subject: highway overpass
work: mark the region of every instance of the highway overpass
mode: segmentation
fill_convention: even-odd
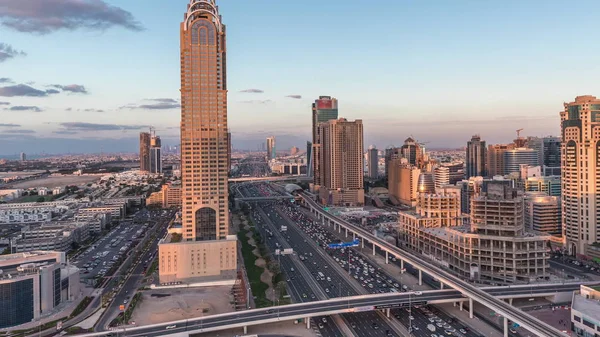
[[[459,291],[452,289],[438,290],[423,291],[418,296],[416,292],[361,295],[350,297],[341,297],[320,301],[307,302],[295,304],[221,314],[192,319],[167,322],[159,324],[80,335],[81,336],[115,336],[119,334],[129,336],[186,336],[193,334],[218,331],[236,328],[300,319],[304,319],[310,328],[310,317],[373,310],[384,310],[389,316],[389,309],[420,304],[435,304],[453,302],[464,302],[469,300]],[[568,283],[566,284],[546,284],[531,286],[526,285],[522,286],[489,287],[482,290],[491,296],[502,298],[524,298],[552,296],[561,292],[568,292],[579,289],[579,283]],[[521,315],[526,314],[515,308]]]
[[[550,337],[567,336],[561,331],[497,298],[472,284],[461,279],[453,274],[442,269],[442,267],[426,260],[422,257],[401,249],[390,243],[373,235],[359,226],[339,218],[323,210],[321,205],[316,202],[307,193],[303,192],[299,194],[302,198],[304,204],[321,220],[323,226],[336,226],[340,232],[343,227],[347,234],[351,233],[353,238],[360,237],[364,248],[365,240],[373,245],[373,255],[376,247],[386,252],[386,262],[392,254],[403,263],[406,262],[418,269],[420,282],[422,273],[424,272],[436,278],[441,282],[461,292],[469,300],[469,307],[473,308],[473,301],[478,302],[500,314],[504,317],[504,337],[508,336],[508,320],[515,322],[526,329],[539,336]],[[472,309],[469,316],[473,318]]]
[[[313,179],[304,175],[297,175],[295,176],[281,176],[259,177],[250,177],[230,178],[227,180],[231,183],[240,182],[261,182],[274,181],[272,182],[279,181],[305,181],[309,182]]]

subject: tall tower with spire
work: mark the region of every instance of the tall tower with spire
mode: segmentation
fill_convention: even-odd
[[[190,0],[180,28],[181,104],[181,133],[182,227],[181,242],[175,242],[168,237],[160,248],[159,266],[161,282],[186,281],[197,279],[222,279],[235,276],[237,267],[237,252],[235,236],[229,236],[228,185],[228,158],[229,148],[227,110],[226,47],[226,29],[214,0]]]

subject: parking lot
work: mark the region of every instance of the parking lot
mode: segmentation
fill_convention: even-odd
[[[144,224],[135,223],[131,221],[123,221],[113,229],[106,235],[97,240],[94,244],[76,258],[73,262],[80,270],[80,275],[82,280],[89,279],[94,279],[98,277],[103,277],[110,269],[114,265],[119,261],[140,238],[142,238],[148,225]]]

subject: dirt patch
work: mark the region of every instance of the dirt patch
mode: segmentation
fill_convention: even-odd
[[[266,266],[266,262],[263,258],[259,258],[255,261],[255,265],[261,268],[265,268]]]
[[[50,177],[38,179],[31,180],[23,182],[12,184],[12,188],[20,188],[22,189],[40,187],[52,188],[59,187],[63,187],[67,185],[78,185],[85,184],[99,180],[101,177],[101,175],[85,175],[81,176],[62,176]]]
[[[231,287],[225,286],[220,287],[193,288],[185,289],[172,289],[144,291],[142,300],[133,313],[132,319],[138,325],[144,325],[155,324],[170,321],[212,315],[235,311],[230,302],[231,294],[230,296]],[[152,297],[151,294],[171,294],[171,296],[159,297]]]

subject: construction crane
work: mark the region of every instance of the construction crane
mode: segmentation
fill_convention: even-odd
[[[520,135],[521,131],[525,130],[522,128],[517,130],[516,129],[517,137],[518,138],[520,138]]]

